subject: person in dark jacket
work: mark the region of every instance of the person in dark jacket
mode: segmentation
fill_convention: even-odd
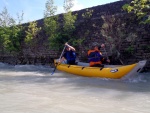
[[[67,64],[74,65],[76,64],[75,60],[76,62],[76,55],[75,51],[76,51],[74,47],[71,46],[67,43],[65,43],[66,48],[64,53],[60,61],[61,62],[63,62],[65,59],[67,62]]]

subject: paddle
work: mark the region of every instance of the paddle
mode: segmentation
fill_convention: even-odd
[[[59,60],[60,60],[63,54],[66,47],[65,45],[64,48],[59,58]],[[52,73],[50,74],[53,75],[58,65],[58,62],[54,69]]]
[[[105,48],[104,46],[104,50],[107,58],[108,60],[108,56]],[[119,58],[119,62],[120,61],[122,65],[124,65],[123,61]],[[118,52],[118,51],[117,50],[117,52]]]
[[[103,48],[104,50],[107,58],[108,60],[108,57],[105,47]]]
[[[104,49],[107,60],[109,60],[108,55],[106,51],[105,47],[102,49]],[[109,65],[110,62],[105,63]]]

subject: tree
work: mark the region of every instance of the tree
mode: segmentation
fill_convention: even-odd
[[[37,26],[37,22],[35,21],[31,22],[30,22],[27,28],[29,28],[25,31],[26,35],[25,40],[24,38],[25,43],[30,51],[32,51],[32,53],[35,53],[33,51],[36,50],[35,47],[37,43],[36,37],[39,32],[40,32],[41,29],[42,28]]]
[[[3,52],[5,51],[13,53],[19,52],[21,50],[20,46],[21,48],[21,31],[22,33],[21,25],[17,25],[15,19],[10,16],[8,12],[6,6],[0,14],[0,41],[2,42],[0,42],[2,46],[1,47]]]
[[[78,45],[78,41],[79,42],[77,38],[73,37],[73,33],[75,30],[75,23],[77,18],[77,14],[72,14],[71,8],[74,6],[73,2],[75,1],[73,0],[64,0],[64,7],[63,5],[65,12],[63,15],[63,27],[62,31],[61,36],[63,39],[63,43],[67,42],[71,43],[75,46]]]
[[[37,22],[35,21],[31,22],[30,21],[28,28],[27,32],[26,30],[25,33],[26,31],[25,43],[30,45],[30,47],[33,43],[33,39],[36,37],[37,33],[41,30],[41,27],[37,27]]]
[[[6,44],[11,41],[9,39],[10,31],[10,27],[14,25],[15,23],[14,19],[10,16],[8,12],[6,7],[4,7],[4,8],[0,14],[0,40],[1,44],[0,44],[3,49],[5,48],[3,47],[6,47]]]
[[[64,5],[63,5],[65,12],[70,12],[72,7],[74,6],[73,2],[75,1],[73,0],[64,0]]]
[[[73,6],[73,0],[65,0],[64,2],[64,6],[65,14],[64,12],[62,19],[60,16],[59,19],[57,15],[55,15],[55,14],[57,10],[57,8],[54,4],[53,0],[49,0],[48,2],[47,0],[46,6],[46,10],[44,16],[45,14],[44,23],[44,24],[46,32],[49,37],[49,42],[51,49],[55,49],[58,50],[63,48],[65,42],[71,42],[75,43],[75,39],[72,38],[72,35],[75,29],[75,27],[76,15],[73,15],[71,11],[71,9]],[[61,20],[61,24],[60,22]]]
[[[58,22],[58,18],[59,17],[55,16],[56,10],[57,12],[57,8],[58,7],[54,6],[54,1],[52,0],[48,0],[46,3],[45,8],[46,6],[46,9],[44,13],[44,26],[46,33],[49,37],[49,43],[50,47],[55,49],[58,48],[58,45],[55,40],[57,39],[58,35],[58,26],[59,26]]]
[[[0,14],[0,26],[3,27],[9,27],[14,25],[15,23],[15,21],[9,14],[6,7],[4,7],[4,8]]]
[[[134,0],[129,4],[125,4],[123,7],[123,9],[129,13],[132,12],[135,14],[136,14],[136,15],[141,22],[139,23],[150,24],[150,0]]]
[[[119,61],[119,59],[122,64],[123,64],[122,60],[121,59],[121,53],[122,45],[125,40],[128,40],[130,42],[130,46],[128,47],[132,48],[133,43],[134,43],[137,36],[136,33],[135,34],[133,30],[132,33],[126,33],[125,31],[126,27],[127,27],[125,22],[124,22],[120,19],[116,18],[113,14],[112,16],[110,15],[104,15],[106,16],[102,16],[102,18],[104,22],[101,29],[101,34],[102,34],[104,38],[104,42],[105,44],[110,46],[110,54],[112,55],[113,59],[113,61]]]

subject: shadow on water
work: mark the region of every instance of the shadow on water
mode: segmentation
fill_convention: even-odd
[[[36,84],[45,85],[45,84],[50,86],[53,85],[62,85],[62,87],[68,87],[72,86],[72,90],[83,90],[86,92],[94,92],[101,93],[103,89],[104,90],[114,90],[126,92],[133,92],[137,93],[142,92],[150,92],[150,73],[140,73],[138,77],[132,80],[118,80],[108,79],[96,78],[82,77],[62,72],[56,70],[56,71],[52,76],[51,73],[53,70],[54,69],[49,67],[43,66],[23,65],[19,65],[15,66],[1,64],[0,67],[0,82],[11,82],[27,84]]]

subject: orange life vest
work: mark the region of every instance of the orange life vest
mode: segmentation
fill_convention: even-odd
[[[101,59],[102,61],[102,56],[100,51],[98,50],[89,50],[88,53],[88,58],[90,66],[93,66],[97,64],[102,64]]]

